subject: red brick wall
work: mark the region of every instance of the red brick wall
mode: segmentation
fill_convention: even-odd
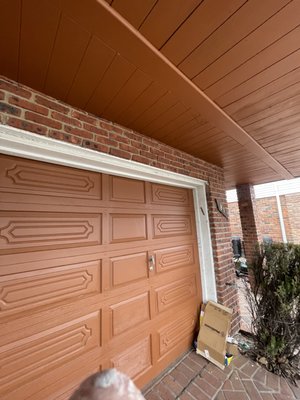
[[[256,201],[259,217],[259,224],[261,232],[261,240],[263,236],[271,236],[274,241],[282,241],[282,237],[281,233],[279,216],[278,213],[276,197],[266,197],[268,198],[257,199]]]
[[[275,241],[282,241],[282,237],[278,212],[276,197],[272,196],[266,198],[256,199],[256,204],[258,215],[259,229],[261,234],[260,239],[261,241],[263,236],[270,236]],[[300,194],[295,194],[281,195],[280,199],[287,239],[289,242],[300,243]],[[232,236],[238,236],[243,237],[242,232],[238,204],[236,201],[228,204],[229,208],[230,222]]]
[[[259,242],[260,238],[260,234],[258,220],[258,214],[256,205],[254,189],[253,185],[249,184],[245,184],[237,186],[237,192],[239,211],[241,222],[243,237],[244,252],[246,257],[247,261],[251,263],[255,254],[256,248]]]
[[[292,215],[295,214],[293,212],[290,214],[287,201],[287,196],[283,194],[280,198],[281,205],[284,222],[285,229],[287,238],[287,241],[290,242],[300,243],[300,235],[299,237],[300,232],[298,230],[298,237],[297,235],[294,237],[292,229],[292,225],[294,225],[293,221],[297,221],[297,216],[295,215],[296,216]],[[300,200],[299,196],[295,195],[298,199],[298,201]],[[299,207],[297,207],[298,209],[297,213],[299,213],[300,209]],[[299,223],[299,218],[298,220],[298,225]]]
[[[232,203],[228,203],[229,215],[231,232],[232,236],[238,236],[242,238],[242,230],[240,217],[238,205],[238,202],[230,202]]]
[[[229,221],[217,211],[215,203],[216,197],[226,206],[226,196],[224,186],[224,178],[222,169],[166,145],[162,143],[139,134],[121,126],[86,113],[3,77],[0,77],[0,123],[12,126],[41,135],[68,142],[97,151],[171,171],[205,180],[209,182],[207,198],[208,202],[218,295],[219,302],[235,309],[233,324],[233,329],[237,329],[239,321],[237,293],[235,289],[224,284],[235,281],[235,277],[230,240],[231,235]]]
[[[285,223],[287,234],[289,240],[295,243],[300,244],[300,193],[295,194],[291,194],[285,195],[285,206],[287,217],[285,217]]]

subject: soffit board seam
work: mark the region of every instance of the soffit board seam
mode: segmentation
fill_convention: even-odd
[[[118,51],[130,61],[143,71],[159,81],[169,82],[169,90],[178,93],[185,103],[197,109],[206,119],[224,132],[243,146],[262,161],[279,174],[283,178],[290,179],[294,176],[275,159],[260,145],[239,125],[214,102],[198,87],[162,54],[123,17],[115,10],[103,0],[97,0],[104,19],[107,23],[98,28],[94,33]],[[118,28],[119,34],[114,36],[111,33],[115,27]],[[105,27],[105,25],[110,26],[109,32]],[[140,49],[141,53],[136,51],[136,46]],[[135,45],[131,47],[132,39]]]

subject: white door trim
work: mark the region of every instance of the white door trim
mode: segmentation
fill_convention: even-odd
[[[203,302],[210,300],[217,301],[217,296],[213,257],[205,187],[206,183],[205,181],[184,175],[160,169],[150,166],[132,161],[123,159],[60,141],[30,133],[19,129],[0,124],[0,153],[20,157],[56,164],[131,178],[188,188],[193,189],[197,233],[200,262],[202,290]]]

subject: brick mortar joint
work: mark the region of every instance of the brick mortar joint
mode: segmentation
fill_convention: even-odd
[[[182,390],[175,398],[175,400],[180,399],[178,398],[182,395],[189,385],[193,383],[197,377],[201,376],[201,374],[206,367],[208,365],[206,365],[202,367],[201,371],[192,378]]]
[[[178,399],[188,387],[191,384],[195,381],[197,377],[201,377],[202,372],[206,369],[207,365],[205,365],[197,375],[193,378],[190,381],[186,386],[180,393],[179,395],[175,397],[175,400],[179,400]],[[211,399],[212,400],[214,400],[222,389],[223,385],[223,383],[218,390],[217,390],[215,394]],[[233,372],[233,369],[228,376],[227,378],[228,380],[231,376]],[[191,396],[195,398],[191,393],[189,393]],[[199,387],[197,384],[195,385],[198,387]],[[202,390],[201,387],[200,389]]]
[[[193,352],[194,350],[191,348],[185,355],[177,360],[177,362],[169,368],[168,367],[163,371],[161,376],[158,377],[157,381],[155,381],[154,385],[152,385],[142,394],[145,396],[150,392],[167,376],[183,361],[187,358],[189,354]]]
[[[163,379],[167,376],[180,364],[195,350],[191,349],[190,349],[185,356],[178,360],[170,369],[166,369],[163,373],[161,377],[154,383],[155,384],[151,386],[142,394],[145,396],[151,392],[159,383],[161,383]],[[208,364],[205,364],[201,369],[194,377],[190,379],[183,389],[181,390],[179,394],[175,395],[175,393],[173,392],[175,396],[173,400],[178,400],[180,397],[185,391],[198,377],[202,377],[202,373],[206,370]],[[211,400],[214,400],[218,395],[222,389],[223,385],[225,381],[224,381],[217,390],[215,394],[211,398]],[[234,367],[229,373],[227,376],[226,380],[230,379],[232,375],[237,369]],[[189,393],[191,397],[192,397],[196,398],[191,394]],[[197,384],[195,386],[199,387]],[[169,388],[171,391],[173,390]]]
[[[227,378],[224,382],[223,381],[220,387],[212,398],[211,400],[214,400],[220,392],[221,391],[226,380],[230,379],[232,375],[235,370],[234,367],[228,375]]]

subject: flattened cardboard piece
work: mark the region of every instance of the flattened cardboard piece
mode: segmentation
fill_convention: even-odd
[[[233,310],[211,301],[206,304],[204,315],[201,319],[200,325],[200,329],[197,342],[197,352],[223,370],[225,367],[224,362],[226,353],[227,339],[230,327]]]
[[[226,353],[233,354],[231,355],[235,356],[239,354],[238,347],[236,344],[230,343],[227,342],[226,347]]]

